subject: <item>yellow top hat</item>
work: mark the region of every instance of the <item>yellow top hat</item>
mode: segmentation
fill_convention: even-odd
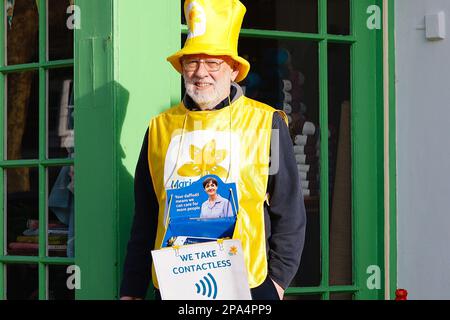
[[[243,80],[247,75],[250,69],[250,65],[248,61],[238,56],[237,50],[239,34],[246,8],[239,0],[186,0],[184,6],[185,15],[188,26],[188,36],[184,46],[182,49],[169,57],[167,59],[178,72],[182,73],[182,67],[179,59],[184,55],[197,54],[205,54],[214,56],[223,55],[228,56],[239,63],[238,69],[239,73],[236,79],[236,82]]]

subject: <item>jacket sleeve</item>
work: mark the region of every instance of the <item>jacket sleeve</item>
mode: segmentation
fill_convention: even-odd
[[[151,251],[154,247],[156,234],[158,211],[158,203],[151,179],[148,163],[148,129],[145,136],[136,168],[134,182],[135,209],[133,222],[124,265],[122,284],[121,282],[120,296],[129,296],[141,298],[145,297],[151,278]]]
[[[287,288],[297,272],[299,265],[304,244],[306,223],[306,215],[303,197],[301,190],[301,185],[291,139],[288,128],[286,124],[279,114],[275,112],[273,117],[271,151],[271,165],[278,163],[278,170],[274,170],[269,176],[268,184],[269,202],[268,212],[270,221],[270,234],[268,240],[269,247],[268,254],[268,260],[269,276],[283,288]]]

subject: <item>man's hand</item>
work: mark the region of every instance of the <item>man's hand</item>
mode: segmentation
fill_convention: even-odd
[[[124,296],[120,297],[120,300],[142,300],[142,298],[127,296]]]
[[[284,289],[279,285],[272,279],[271,279],[274,284],[279,296],[280,300],[283,300],[284,294]]]

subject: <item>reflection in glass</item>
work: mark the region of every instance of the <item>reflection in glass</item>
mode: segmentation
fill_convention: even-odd
[[[327,11],[328,15],[328,34],[346,35],[350,34],[350,0],[328,0],[328,7]]]
[[[49,53],[48,51],[49,60],[72,59],[74,50],[73,49],[74,34],[73,29],[69,27],[72,19],[70,15],[72,15],[71,10],[68,15],[67,11],[73,0],[48,0],[48,37]]]
[[[352,285],[352,219],[351,150],[351,145],[350,70],[350,46],[346,45],[330,44],[328,53],[329,59],[329,124],[329,175],[330,201],[329,212],[330,216],[329,223],[330,285]]]
[[[321,300],[322,296],[320,294],[308,295],[304,294],[306,295],[285,295],[283,300]]]
[[[318,48],[316,43],[284,40],[240,38],[239,54],[250,62],[251,69],[246,79],[239,84],[245,88],[246,96],[268,104],[279,109],[287,109],[290,116],[305,116],[317,123],[318,117]],[[293,128],[294,133],[299,133],[299,128]],[[290,108],[285,105],[290,105]]]
[[[286,31],[291,31],[309,33],[317,33],[318,29],[318,0],[240,0],[246,6],[247,10],[243,23],[243,28],[256,29],[264,29]]]
[[[330,296],[330,300],[353,300],[353,298],[354,298],[352,293],[331,293]]]
[[[37,2],[34,0],[6,0],[5,2],[7,14],[5,15],[6,21],[5,25],[6,29],[7,63],[9,65],[37,62],[38,60],[38,39],[39,35],[38,28],[38,13]]]
[[[68,266],[64,265],[49,265],[48,268],[49,279],[48,277],[49,284],[48,289],[48,300],[75,300],[75,289],[69,289],[67,285],[67,281],[70,274],[67,273]]]
[[[74,105],[73,68],[65,68],[63,69],[52,69],[48,71],[48,141],[48,158],[72,158],[74,151]]]
[[[32,159],[38,159],[39,115],[39,83],[37,70],[28,72],[13,73],[7,75],[7,132],[7,160]],[[17,184],[23,183],[22,181],[18,181]]]
[[[320,285],[321,279],[321,259],[320,236],[320,218],[319,201],[305,197],[305,202],[307,217],[307,221],[304,247],[299,268],[296,275],[291,283],[290,287],[307,287]],[[313,207],[307,207],[309,202]]]
[[[48,219],[47,232],[48,256],[55,256],[74,257],[74,173],[73,166],[65,166],[63,167],[48,167],[49,194],[48,199]]]
[[[39,295],[38,286],[38,264],[10,264],[6,266],[6,300],[38,300]]]
[[[283,111],[288,115],[289,123],[289,129],[296,159],[307,215],[306,238],[300,268],[291,286],[310,286],[319,285],[321,280],[320,249],[319,169],[319,159],[318,155],[319,141],[319,116],[318,107],[319,103],[318,88],[318,47],[316,43],[312,42],[241,38],[240,43],[240,54],[250,61],[252,68],[246,79],[240,83],[247,97],[263,102]]]
[[[241,0],[247,9],[243,22],[242,28],[249,29],[257,29],[272,30],[289,31],[309,33],[317,33],[318,29],[318,0]],[[183,5],[185,1],[181,0],[181,12],[184,13]],[[187,24],[183,13],[182,14],[182,24]]]
[[[38,200],[38,172],[37,168],[24,168],[18,174],[16,169],[6,169],[6,176],[8,187],[7,186],[6,202],[7,212],[6,210],[7,242],[7,255],[38,256],[38,219],[39,215]],[[14,179],[24,173],[27,174],[21,179],[27,183],[22,185],[20,189],[16,188],[17,186]],[[9,188],[10,185],[14,186],[15,188]]]

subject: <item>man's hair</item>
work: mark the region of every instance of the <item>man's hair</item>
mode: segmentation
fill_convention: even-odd
[[[209,182],[212,182],[217,188],[218,184],[218,183],[216,179],[212,178],[208,178],[204,180],[202,184],[203,184],[203,188],[205,188],[208,183],[209,185]]]

